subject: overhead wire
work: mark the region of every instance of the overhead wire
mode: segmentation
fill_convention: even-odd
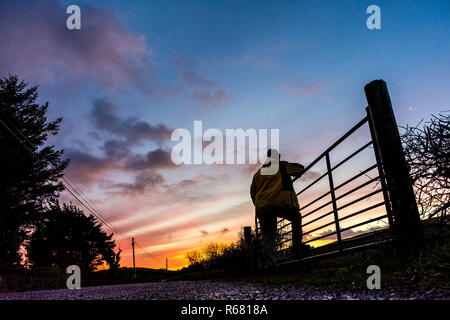
[[[101,222],[107,227],[114,232],[123,238],[127,240],[131,240],[132,238],[123,233],[111,224],[108,220],[99,210],[94,207],[92,203],[82,191],[79,187],[72,185],[75,184],[66,174],[60,177],[64,188],[75,200],[85,208]],[[54,165],[47,159],[44,156],[36,154],[34,151],[29,148],[5,122],[0,119],[0,123],[19,141],[27,151],[31,153],[37,160],[54,169],[56,169]],[[24,135],[22,131],[15,126],[10,121],[9,125],[15,129],[30,145],[34,147],[33,143]],[[72,181],[72,183],[68,182]]]
[[[123,233],[112,224],[100,211],[67,174],[63,174],[61,177],[61,182],[65,190],[81,205],[89,211],[94,216],[107,227],[125,240],[131,240],[132,238],[127,233]],[[52,168],[56,169],[54,165],[43,155],[39,155],[28,147],[6,123],[0,119],[0,123],[8,130],[19,143],[39,161]],[[9,125],[13,128],[34,148],[35,146],[25,134],[10,121],[9,120]],[[159,259],[148,252],[135,241],[136,245],[144,254],[153,259]],[[15,116],[11,115],[13,120]]]

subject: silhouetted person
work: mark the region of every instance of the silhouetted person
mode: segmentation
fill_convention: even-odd
[[[300,254],[302,237],[301,218],[297,196],[293,187],[291,176],[300,176],[304,171],[304,166],[299,164],[280,161],[280,156],[277,150],[273,149],[269,149],[267,153],[267,159],[264,164],[254,175],[250,191],[252,200],[255,207],[255,212],[260,224],[262,236],[262,244],[264,255],[264,268],[276,267],[275,248],[275,237],[277,229],[277,217],[282,217],[292,222],[292,233],[293,251],[298,257]]]

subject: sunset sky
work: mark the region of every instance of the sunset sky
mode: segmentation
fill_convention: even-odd
[[[228,243],[235,240],[241,226],[254,224],[254,210],[249,194],[251,179],[258,165],[174,165],[169,155],[173,146],[170,137],[173,129],[184,128],[193,133],[194,120],[202,120],[204,129],[280,129],[280,151],[284,160],[308,164],[332,143],[365,116],[364,84],[376,79],[384,79],[387,83],[398,125],[415,124],[434,113],[450,109],[450,1],[181,1],[1,1],[0,5],[0,76],[14,74],[33,85],[39,85],[40,103],[49,102],[49,119],[64,118],[60,134],[50,139],[50,143],[63,150],[71,163],[66,173],[118,230],[134,238],[151,256],[136,250],[136,266],[165,267],[165,259],[169,257],[169,268],[175,269],[186,265],[186,251],[206,246],[210,242]],[[367,128],[363,127],[348,143],[332,155],[335,163],[370,139]],[[370,150],[336,174],[337,183],[373,163]],[[81,9],[81,30],[67,30],[66,7],[76,3]],[[368,30],[366,7],[376,3],[381,9],[381,30]],[[131,266],[131,242],[115,235],[118,245],[123,250],[121,265]],[[307,182],[324,168],[318,167],[298,185]],[[320,194],[317,188],[309,197]]]

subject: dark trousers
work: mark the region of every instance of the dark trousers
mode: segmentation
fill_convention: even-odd
[[[301,215],[297,210],[284,210],[280,208],[272,208],[269,210],[265,210],[260,214],[257,215],[260,225],[262,236],[261,243],[263,251],[265,265],[263,267],[268,267],[276,265],[275,244],[275,238],[277,230],[277,217],[285,218],[287,220],[291,221],[292,233],[292,248],[295,254],[300,254],[302,238]]]

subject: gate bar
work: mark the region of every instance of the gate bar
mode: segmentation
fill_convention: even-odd
[[[329,153],[326,153],[326,161],[328,173],[330,189],[330,192],[332,200],[333,209],[335,221],[337,235],[339,252],[340,251],[342,251],[341,236],[339,222],[338,212],[337,210],[336,199],[334,191],[333,177],[332,176],[330,160]]]
[[[367,122],[368,118],[366,116],[338,140],[325,151],[311,163],[304,169],[305,173],[307,171],[318,162],[322,158],[328,153],[332,150],[344,140],[363,125]],[[293,178],[293,182],[297,180],[300,177]]]

